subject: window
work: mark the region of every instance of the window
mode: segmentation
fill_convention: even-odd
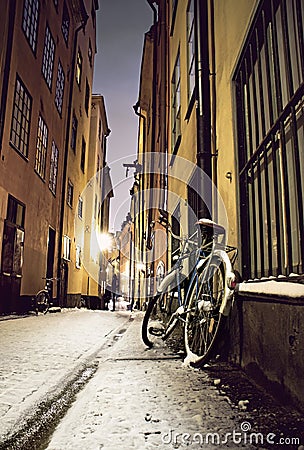
[[[187,68],[188,72],[188,101],[190,101],[194,90],[195,82],[195,36],[194,29],[195,25],[194,18],[194,0],[190,0],[190,1],[187,13],[187,38],[188,64]]]
[[[96,181],[98,182],[100,174],[100,157],[98,153],[97,158],[96,174]]]
[[[96,221],[97,217],[98,203],[98,199],[97,194],[95,194],[94,209],[94,218]]]
[[[171,145],[172,149],[172,153],[176,153],[180,143],[181,135],[181,104],[180,81],[180,55],[178,55],[174,69],[171,85],[172,104],[171,111],[171,131],[172,141]]]
[[[70,256],[71,240],[68,236],[64,235],[63,238],[63,259],[70,261]]]
[[[48,129],[44,121],[41,116],[39,116],[38,123],[37,138],[36,151],[35,166],[35,170],[42,179],[46,178],[45,177],[46,157],[47,150],[48,134]]]
[[[90,88],[87,78],[86,80],[86,84],[85,101],[85,109],[88,116],[89,110],[90,93]]]
[[[25,205],[10,195],[8,196],[7,217],[4,222],[4,226],[2,248],[1,271],[7,275],[22,275],[24,241]]]
[[[99,120],[98,133],[98,139],[101,140],[101,135],[102,125],[101,120]]]
[[[285,1],[264,0],[260,5],[234,75],[235,93],[237,112],[236,116],[240,178],[241,238],[246,247],[242,255],[244,278],[251,278],[284,275],[304,272],[304,231],[303,202],[304,180],[304,105],[303,60],[300,48],[303,43],[302,29],[299,25],[302,21],[304,11],[303,4],[295,0]]]
[[[54,141],[52,143],[52,148],[50,166],[49,188],[54,195],[56,194],[57,180],[58,169],[58,165],[59,151]]]
[[[29,138],[30,126],[32,103],[32,99],[24,85],[18,76],[17,77],[15,86],[14,101],[12,118],[11,127],[10,138],[10,142],[20,153],[26,157],[28,156]]]
[[[101,204],[102,203],[98,202],[98,208],[97,219],[97,223],[100,224],[101,214]]]
[[[54,58],[55,50],[55,43],[48,25],[46,27],[44,46],[42,66],[42,73],[49,88],[51,89],[53,73]]]
[[[81,82],[82,70],[82,56],[80,50],[78,50],[77,56],[76,73],[76,80],[79,87],[80,87]]]
[[[83,217],[83,199],[80,197],[79,196],[78,203],[78,216],[81,220]]]
[[[74,113],[73,115],[72,122],[71,139],[71,147],[74,151],[75,153],[76,149],[77,133],[78,125],[78,121]]]
[[[82,139],[82,143],[81,160],[81,164],[80,166],[83,173],[84,173],[85,169],[85,165],[86,149],[86,143],[83,137]]]
[[[81,247],[82,246],[78,245],[76,247],[76,254],[75,263],[75,267],[79,269],[81,268]]]
[[[24,229],[25,213],[25,205],[17,200],[9,194],[8,198],[7,217],[8,221],[23,229]]]
[[[69,14],[66,3],[64,2],[63,8],[62,23],[61,27],[64,39],[67,45],[68,41],[69,34],[70,20]]]
[[[91,13],[93,25],[94,29],[96,26],[96,13],[95,9],[94,2],[92,2],[92,8]]]
[[[178,1],[179,0],[171,0],[171,23],[170,36],[172,36],[173,35],[175,22],[177,9]]]
[[[61,64],[60,59],[58,62],[57,80],[56,83],[55,102],[58,111],[61,115],[62,111],[63,97],[64,93],[65,77],[62,65]]]
[[[165,276],[166,271],[165,269],[165,265],[163,261],[159,261],[158,266],[157,264],[156,275],[156,287],[158,288],[160,285]]]
[[[91,68],[92,67],[93,61],[93,54],[92,50],[91,39],[89,39],[88,53],[88,57]]]
[[[178,0],[171,0],[171,9],[172,11],[176,10],[177,6]]]
[[[67,191],[67,203],[71,208],[73,205],[73,198],[74,188],[73,184],[69,178],[68,182]]]
[[[39,15],[39,11],[40,7],[39,0],[24,0],[22,25],[22,28],[30,46],[35,54],[36,51],[37,41],[37,35]]]
[[[180,236],[181,232],[180,225],[180,204],[178,204],[171,218],[172,222],[172,231],[175,235]],[[180,250],[180,241],[177,239],[173,237],[172,240],[171,244],[172,258],[172,264],[174,264],[174,257]]]

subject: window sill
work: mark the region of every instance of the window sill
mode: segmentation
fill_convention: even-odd
[[[180,134],[177,138],[173,151],[171,155],[171,157],[170,161],[169,166],[173,166],[174,162],[180,146],[181,142],[181,136]]]
[[[37,175],[41,180],[44,184],[46,181],[45,180],[39,173],[35,168],[34,170]]]
[[[11,149],[15,150],[18,155],[27,162],[29,162],[29,161],[28,157],[21,152],[10,140],[9,145],[13,148]]]
[[[195,89],[194,89],[191,96],[188,107],[187,112],[185,118],[185,120],[189,120],[192,113],[193,108],[195,103]]]
[[[237,293],[239,297],[253,298],[257,300],[287,300],[296,301],[304,299],[304,282],[299,282],[298,276],[296,281],[286,281],[285,277],[282,279],[285,281],[280,281],[280,279],[275,279],[251,281],[243,282],[239,284],[237,289]]]

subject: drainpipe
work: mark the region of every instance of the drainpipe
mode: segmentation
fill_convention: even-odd
[[[213,199],[213,220],[218,221],[217,188],[218,181],[217,178],[217,127],[216,118],[217,120],[216,111],[217,100],[216,97],[216,69],[215,46],[215,36],[214,13],[214,0],[210,0],[210,38],[211,60],[211,68],[210,72],[211,78],[211,92],[212,96],[211,113],[211,131],[212,135],[211,138],[212,146],[211,144],[212,162],[212,171],[214,190]]]
[[[208,9],[207,0],[195,0],[194,6],[195,18],[195,51],[196,55],[195,68],[196,94],[196,99],[197,107],[196,111],[197,125],[197,165],[208,177],[212,178],[211,157],[211,124],[209,70],[209,52],[208,29]],[[212,195],[211,188],[207,179],[199,177],[198,191],[200,195],[198,199],[199,204],[198,211],[199,218],[202,217],[211,218],[212,211],[209,210],[208,205],[211,209]]]
[[[167,73],[167,62],[168,48],[166,20],[167,14],[167,6],[165,3],[161,11],[160,22],[160,41],[161,45],[160,52],[160,72],[161,76],[160,81],[160,103],[159,107],[160,125],[160,142],[161,164],[161,170],[162,170],[160,183],[161,193],[161,203],[160,205],[162,209],[166,209],[166,202],[167,198],[166,194],[167,178],[166,180],[167,157],[167,109],[166,111],[168,86],[167,81],[168,80]]]
[[[158,16],[156,7],[154,6],[155,0],[147,0],[149,5],[153,11],[153,69],[152,92],[152,131],[151,135],[152,149],[155,153],[156,117],[156,103],[157,87],[156,83],[157,77],[157,24]],[[154,161],[152,158],[151,163],[150,185],[152,186],[152,192],[149,198],[148,224],[147,248],[150,249],[152,248],[151,242],[151,238],[152,228],[150,225],[153,219],[152,214],[153,198],[154,176]]]
[[[81,30],[84,30],[89,16],[85,12],[85,17],[82,22],[80,26],[75,30],[71,72],[68,107],[66,126],[66,135],[65,139],[64,160],[63,167],[62,186],[61,201],[60,218],[59,231],[58,254],[57,277],[58,278],[57,287],[57,299],[58,297],[58,292],[60,295],[61,279],[61,270],[62,248],[64,218],[65,206],[66,189],[67,173],[67,166],[69,149],[70,137],[70,130],[72,110],[73,90],[74,86],[75,70],[76,57],[77,53],[78,39],[78,35]]]
[[[142,169],[140,175],[140,183],[139,187],[140,189],[139,193],[140,197],[140,203],[139,213],[140,217],[139,221],[140,225],[140,230],[138,234],[141,240],[140,243],[140,261],[146,266],[146,261],[144,261],[144,221],[145,213],[144,209],[145,205],[145,164],[146,142],[146,118],[139,110],[140,104],[139,99],[133,107],[135,114],[143,120],[143,141],[142,164]],[[139,276],[139,282],[138,293],[140,293],[140,273]]]
[[[144,233],[144,205],[145,187],[144,182],[145,184],[145,163],[146,141],[146,117],[138,110],[140,106],[139,100],[133,107],[135,114],[139,117],[143,119],[143,156],[142,160],[141,183],[141,207],[139,212],[140,214],[141,231],[140,235],[142,240],[141,239],[141,244],[140,248],[141,252],[141,258],[143,258],[143,253],[144,243],[143,245]]]
[[[7,102],[8,90],[10,71],[12,51],[14,30],[15,19],[16,9],[16,0],[12,0],[8,2],[9,14],[8,27],[7,42],[5,59],[3,77],[2,91],[1,95],[0,110],[0,154],[1,156],[3,137],[4,127],[6,108]]]

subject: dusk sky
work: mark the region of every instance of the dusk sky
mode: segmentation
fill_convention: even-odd
[[[138,101],[140,72],[144,35],[151,27],[153,20],[152,10],[146,0],[100,0],[97,15],[97,54],[95,58],[95,64],[93,92],[104,96],[109,127],[111,131],[108,141],[107,160],[110,167],[114,190],[114,197],[111,202],[110,231],[120,230],[121,224],[129,210],[130,202],[129,190],[133,181],[133,170],[129,172],[128,178],[125,177],[126,173],[123,163],[132,163],[136,157],[137,147],[138,117],[134,114],[133,105]]]

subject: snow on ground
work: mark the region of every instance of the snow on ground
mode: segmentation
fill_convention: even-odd
[[[104,311],[98,311],[74,309],[70,310],[64,310],[60,313],[34,316],[12,320],[0,320],[0,418],[0,436],[18,427],[21,418],[48,393],[53,390],[67,378],[72,375],[81,364],[101,347],[110,331],[118,327],[118,329],[130,318],[128,313],[117,315]]]

